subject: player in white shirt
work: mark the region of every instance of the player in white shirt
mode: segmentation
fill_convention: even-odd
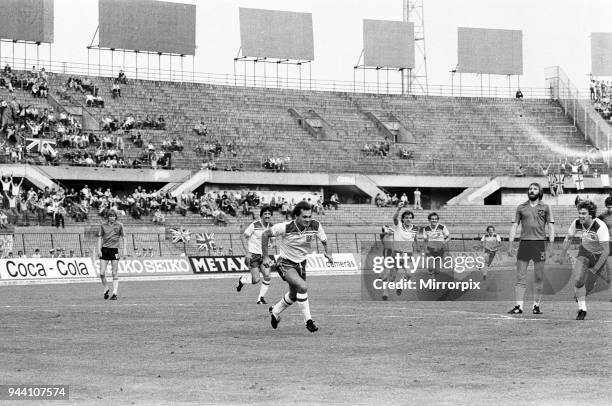
[[[563,243],[563,248],[561,258],[561,262],[565,257],[572,238],[579,237],[581,241],[575,264],[573,267],[574,290],[579,309],[577,315],[576,320],[584,320],[587,313],[586,300],[586,289],[585,285],[588,278],[594,275],[599,276],[600,273],[606,269],[606,263],[609,252],[609,243],[610,239],[608,229],[605,223],[596,217],[597,206],[592,201],[582,201],[577,205],[578,217],[570,226],[567,234]]]
[[[251,274],[240,277],[236,289],[239,293],[245,284],[251,284],[255,285],[261,281],[257,304],[266,304],[265,297],[270,285],[271,279],[269,267],[265,266],[263,262],[261,245],[262,241],[262,233],[272,227],[271,219],[272,217],[272,209],[268,206],[263,206],[260,210],[260,219],[251,223],[244,232],[243,237],[247,242],[247,248],[246,261],[249,266]],[[263,279],[259,276],[263,274]]]
[[[333,263],[333,260],[327,249],[327,238],[322,226],[318,221],[312,219],[312,206],[305,201],[301,201],[295,205],[292,213],[294,220],[275,224],[272,228],[265,231],[262,236],[262,253],[264,265],[270,265],[272,261],[268,255],[268,242],[271,237],[276,237],[276,242],[280,252],[280,256],[275,265],[276,270],[279,274],[289,285],[289,290],[279,302],[269,308],[272,328],[276,329],[280,320],[280,314],[293,303],[297,301],[304,318],[308,331],[315,333],[318,329],[311,317],[307,293],[306,276],[306,256],[312,252],[312,243],[315,238],[319,239],[324,249],[324,254],[328,261]]]
[[[392,245],[393,249],[390,255],[394,257],[398,254],[407,254],[411,257],[413,254],[419,231],[418,227],[412,223],[415,214],[408,210],[403,212],[401,216],[401,222],[399,214],[404,206],[401,202],[394,215],[393,220],[394,226],[391,233],[393,241]],[[384,281],[395,281],[399,270],[394,268],[386,271],[386,275],[382,277]],[[388,292],[387,285],[384,284],[382,300],[388,300]],[[407,268],[403,267],[403,274],[406,280],[410,278]],[[400,296],[403,289],[397,288],[395,293]]]
[[[486,230],[486,234],[481,238],[481,244],[484,249],[486,260],[485,264],[486,266],[483,270],[483,279],[486,280],[487,273],[495,256],[497,251],[501,248],[501,238],[495,231],[495,226],[489,225]]]
[[[452,239],[446,226],[442,224],[439,224],[439,217],[437,213],[433,212],[428,215],[429,225],[423,228],[423,237],[426,242],[426,258],[429,270],[429,274],[432,275],[439,273],[441,269],[447,243]]]

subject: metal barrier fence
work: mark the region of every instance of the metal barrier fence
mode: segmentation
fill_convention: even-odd
[[[173,243],[170,234],[152,233],[128,233],[126,237],[127,255],[132,256],[140,255],[144,252],[151,256],[168,256],[218,254],[228,254],[230,249],[233,254],[246,254],[246,248],[239,233],[214,233],[215,250],[210,251],[196,241],[196,236],[192,234],[192,239],[184,244],[179,242]],[[97,237],[92,233],[87,234],[69,233],[25,233],[14,235],[12,242],[7,241],[7,236],[3,236],[3,256],[10,250],[15,254],[19,251],[23,251],[26,256],[31,256],[36,248],[40,250],[42,256],[50,256],[50,251],[61,249],[68,255],[70,251],[74,251],[75,256],[86,256],[97,255]],[[379,241],[379,233],[328,233],[328,250],[333,253],[360,253],[362,248],[361,244]],[[480,251],[480,235],[473,232],[463,234],[453,234],[447,248],[452,251]],[[323,248],[318,239],[313,246],[319,254],[323,252]],[[269,252],[278,253],[275,248]]]
[[[558,66],[554,66],[546,69],[546,82],[549,89],[549,94],[552,99],[557,99],[564,111],[565,115],[570,117],[573,121],[575,126],[583,132],[585,139],[589,141],[603,152],[602,154],[607,165],[610,166],[611,157],[608,151],[610,150],[610,141],[612,137],[612,128],[593,107],[590,98],[590,92],[579,90],[569,79],[563,70]]]
[[[96,63],[71,62],[47,60],[38,58],[18,58],[14,57],[1,57],[0,65],[9,64],[15,69],[31,70],[32,65],[36,65],[39,69],[44,67],[47,72],[115,78],[121,68],[129,78],[134,79],[158,81],[201,83],[231,86],[266,88],[275,88],[374,94],[405,94],[405,86],[400,82],[380,82],[313,79],[309,78],[275,77],[244,74],[225,74],[196,72],[192,66],[192,70],[176,69],[168,69],[160,67],[135,67],[123,65],[113,66]],[[416,86],[409,93],[413,95],[460,97],[514,98],[516,89],[509,86],[494,86],[454,85],[430,84],[426,91]],[[549,88],[527,87],[521,87],[522,92],[525,98],[536,98],[540,99],[549,98],[550,92]]]

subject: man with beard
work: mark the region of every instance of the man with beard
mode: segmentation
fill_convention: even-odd
[[[554,227],[554,219],[550,207],[546,204],[542,203],[543,191],[539,183],[530,183],[528,190],[528,200],[517,207],[516,214],[509,235],[509,254],[513,256],[514,248],[514,239],[519,223],[521,227],[520,242],[517,255],[517,281],[515,285],[515,293],[516,305],[507,313],[512,314],[523,314],[523,304],[526,287],[527,269],[530,261],[534,261],[534,280],[535,296],[532,310],[533,314],[542,314],[540,308],[543,286],[543,276],[544,266],[547,254],[551,255],[555,236]],[[549,243],[547,250],[546,243],[546,228],[547,224],[549,229],[548,235]]]
[[[251,274],[240,277],[236,289],[239,293],[245,284],[251,284],[255,285],[261,281],[261,285],[258,297],[257,304],[266,304],[265,297],[270,285],[271,279],[270,270],[269,266],[264,266],[262,254],[262,234],[272,226],[271,220],[272,216],[272,209],[268,206],[262,206],[260,213],[260,219],[251,223],[244,232],[243,236],[247,241],[247,247],[248,251],[245,257],[247,263],[250,269]],[[262,280],[260,274],[264,276]]]

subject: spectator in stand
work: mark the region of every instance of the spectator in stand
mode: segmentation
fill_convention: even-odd
[[[120,83],[123,84],[127,84],[128,82],[127,76],[125,74],[123,70],[120,70],[118,76],[116,80]]]
[[[339,198],[336,192],[330,197],[329,204],[336,210],[338,210],[339,203]]]
[[[515,95],[515,98],[518,99],[523,99],[523,94],[521,90],[519,89],[518,89]]]
[[[399,199],[397,195],[397,194],[394,193],[391,198],[391,204],[393,207],[397,207],[398,203],[399,203]]]
[[[400,147],[399,155],[401,159],[412,159],[413,155],[413,151],[411,151],[403,147]]]
[[[212,214],[214,222],[214,225],[227,225],[227,215],[221,210],[217,208],[213,210]]]
[[[414,192],[414,210],[421,210],[423,209],[421,203],[421,193],[419,189],[420,188],[416,188]]]
[[[5,211],[0,209],[0,228],[5,229],[8,227],[8,217],[5,212]]]
[[[201,121],[198,125],[196,125],[194,129],[193,129],[196,134],[200,136],[206,136],[208,135],[208,131],[207,127],[204,122],[205,121]]]
[[[316,204],[312,205],[314,213],[322,215],[325,215],[325,211],[323,206],[323,202],[321,197],[319,197],[315,203]],[[308,202],[310,203],[310,198]]]
[[[156,209],[153,216],[152,221],[154,223],[164,224],[165,222],[165,217],[159,208],[157,209]]]
[[[34,251],[34,252],[31,257],[34,258],[41,258],[40,249],[38,248],[37,247]]]
[[[115,81],[112,86],[112,98],[114,99],[118,97],[122,97],[121,94],[121,88],[118,82],[119,81]]]

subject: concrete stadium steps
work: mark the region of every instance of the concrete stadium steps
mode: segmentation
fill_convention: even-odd
[[[233,139],[239,141],[238,157],[221,157],[222,163],[245,162],[244,169],[256,169],[264,157],[291,156],[290,170],[308,171],[315,170],[379,173],[397,173],[460,174],[471,175],[485,172],[493,175],[514,174],[520,164],[529,169],[538,163],[559,162],[565,149],[585,150],[586,144],[567,118],[563,116],[559,106],[547,100],[521,100],[480,98],[412,97],[388,95],[366,95],[328,92],[251,88],[201,84],[160,82],[133,80],[122,88],[123,98],[111,99],[111,81],[106,78],[95,78],[107,103],[106,109],[91,109],[99,119],[106,115],[125,116],[129,111],[139,117],[164,115],[167,126],[166,137],[182,136],[185,146],[184,154],[174,154],[175,167],[196,168],[202,160],[193,151],[202,140],[191,130],[198,122],[204,121],[213,137],[225,142]],[[371,111],[382,116],[388,112],[394,113],[417,137],[417,145],[407,146],[415,152],[412,160],[401,160],[395,147],[386,159],[366,156],[361,150],[366,142],[382,141],[382,136],[363,111]],[[316,141],[286,112],[290,107],[300,111],[315,110],[336,130],[336,142]],[[64,75],[52,75],[52,82],[59,84],[68,78]],[[545,142],[552,142],[561,147],[553,152]],[[159,135],[151,134],[153,140],[159,140]]]

